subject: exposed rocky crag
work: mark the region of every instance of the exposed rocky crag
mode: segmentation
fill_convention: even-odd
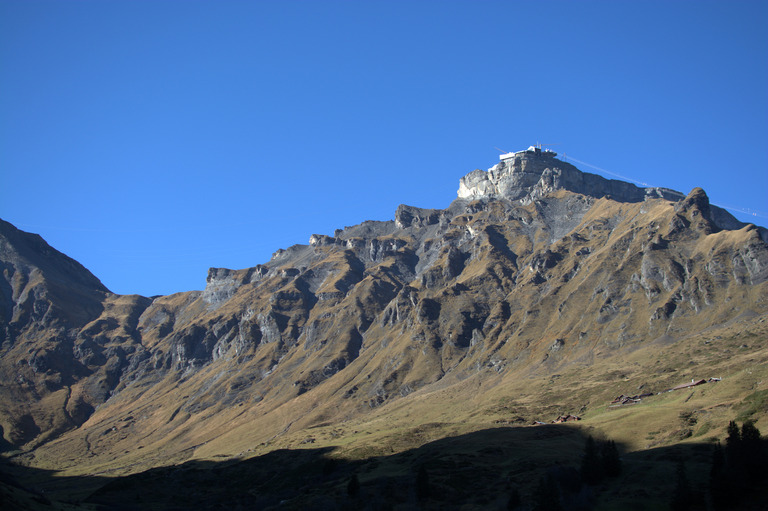
[[[458,197],[444,210],[399,206],[392,221],[367,221],[275,252],[271,260],[249,269],[210,269],[205,290],[152,298],[113,295],[85,268],[47,245],[39,236],[23,233],[4,221],[0,225],[0,256],[3,266],[0,326],[0,422],[5,440],[16,448],[35,449],[39,460],[65,449],[91,456],[113,456],[132,448],[192,450],[240,435],[259,420],[261,442],[308,424],[353,417],[417,392],[479,375],[554,373],[571,364],[581,364],[647,343],[713,327],[743,316],[768,312],[768,248],[766,230],[737,220],[710,202],[698,187],[685,196],[668,189],[647,189],[585,173],[545,152],[532,149],[507,158],[487,171],[476,170],[461,179]],[[287,417],[285,405],[305,402],[304,415]],[[202,424],[219,424],[207,437]]]
[[[39,236],[22,232],[6,222],[0,221],[0,254],[3,270],[0,299],[0,414],[5,439],[15,445],[41,442],[82,424],[119,384],[123,370],[129,366],[129,358],[136,363],[144,352],[136,325],[139,315],[151,303],[150,299],[137,296],[118,296],[111,293],[83,266],[52,248]]]
[[[598,175],[582,172],[571,164],[555,159],[556,153],[531,146],[528,150],[502,155],[501,161],[486,172],[478,169],[461,178],[458,198],[470,198],[484,196],[518,200],[525,204],[560,189],[597,198],[608,196],[620,202],[637,202],[653,198],[664,198],[677,201],[685,195],[670,189],[655,187],[641,188],[627,182],[607,179]]]

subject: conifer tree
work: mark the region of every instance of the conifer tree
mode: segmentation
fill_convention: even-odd
[[[602,463],[596,443],[593,437],[589,436],[586,441],[584,455],[582,459],[581,472],[583,480],[587,484],[597,484],[602,480],[603,476]]]
[[[765,473],[766,460],[763,453],[760,431],[755,427],[754,422],[748,420],[743,423],[740,430],[734,420],[728,424],[725,450],[718,444],[713,452],[709,489],[715,511],[734,509],[738,507],[745,494],[750,494],[755,488],[760,486]]]
[[[730,468],[734,468],[742,464],[741,455],[742,448],[741,441],[741,433],[735,421],[730,421],[727,430],[726,446],[725,447],[727,463]]]
[[[754,424],[755,421],[749,420],[742,423],[741,434],[741,439],[742,443],[745,448],[754,448],[759,444],[761,436],[759,431]]]
[[[751,482],[755,482],[761,477],[763,470],[763,464],[761,448],[761,437],[760,432],[755,426],[753,421],[746,421],[742,424],[741,433],[741,444],[740,448],[743,467],[747,479]]]
[[[612,440],[608,440],[601,445],[601,461],[603,473],[606,477],[617,477],[621,472],[621,460],[615,442]]]

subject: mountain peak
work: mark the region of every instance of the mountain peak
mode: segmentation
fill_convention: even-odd
[[[642,188],[623,181],[607,179],[595,174],[583,172],[574,166],[556,158],[557,153],[536,146],[532,146],[525,150],[500,155],[500,161],[486,172],[479,169],[473,171],[460,179],[458,198],[470,198],[491,197],[518,200],[525,204],[560,189],[598,198],[608,196],[620,202],[639,202],[649,198],[663,198],[676,201],[686,196],[681,193],[671,189],[655,187]]]

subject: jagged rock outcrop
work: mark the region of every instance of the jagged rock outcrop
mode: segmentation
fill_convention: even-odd
[[[685,195],[673,190],[655,187],[649,188],[641,188],[623,181],[606,179],[598,175],[582,172],[572,165],[556,159],[556,153],[530,146],[527,150],[504,156],[502,160],[487,171],[476,170],[461,178],[458,194],[458,198],[496,197],[528,203],[560,189],[598,198],[608,196],[620,202],[636,202],[651,198],[665,198],[669,200],[678,200]]]
[[[594,198],[609,197],[619,202],[638,202],[655,198],[662,198],[672,201],[678,201],[686,197],[681,192],[661,187],[649,187],[643,188],[624,181],[603,178],[602,176],[581,171],[569,163],[556,159],[556,153],[535,147],[503,156],[501,161],[485,172],[478,169],[461,178],[458,193],[459,198],[472,199],[486,197],[501,198],[520,201],[524,205],[559,190],[565,190]],[[745,226],[723,209],[715,206],[708,207],[702,214],[720,228],[732,230]],[[768,231],[761,229],[761,236],[768,242]]]
[[[113,295],[83,266],[52,248],[37,235],[22,232],[7,222],[0,221],[0,260],[4,271],[0,284],[0,378],[0,424],[9,442],[19,445],[36,440],[46,440],[83,423],[97,406],[105,402],[113,390],[119,386],[125,369],[146,355],[140,344],[140,336],[136,329],[138,317],[152,300],[143,297]]]
[[[165,435],[200,442],[188,425],[214,420],[237,404],[250,417],[271,418],[296,397],[314,399],[313,414],[360,413],[449,380],[516,371],[551,371],[607,351],[726,322],[747,310],[763,315],[767,311],[768,252],[763,229],[741,223],[709,202],[702,189],[683,196],[667,189],[647,189],[585,173],[545,152],[533,150],[515,154],[485,172],[475,171],[462,178],[457,199],[444,210],[399,206],[392,221],[368,221],[336,231],[333,236],[313,234],[307,244],[277,250],[269,262],[244,270],[210,269],[205,290],[153,298],[113,295],[81,267],[34,237],[3,223],[3,333],[0,374],[5,382],[0,397],[0,420],[6,439],[17,446],[36,444],[74,430],[56,445],[86,440],[94,456],[120,450],[131,438],[160,439]],[[125,440],[94,439],[92,431],[111,428],[117,414],[141,417]]]

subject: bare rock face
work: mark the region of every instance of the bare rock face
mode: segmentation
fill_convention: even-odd
[[[208,274],[206,281],[206,286],[202,294],[202,299],[209,304],[210,308],[215,308],[219,305],[227,301],[241,286],[249,284],[253,280],[257,280],[261,278],[266,274],[267,268],[261,265],[255,267],[237,271],[224,268],[210,268]]]
[[[636,202],[651,198],[665,198],[669,200],[678,200],[684,196],[679,192],[663,188],[641,188],[623,181],[605,179],[599,175],[582,172],[572,165],[556,159],[556,153],[532,147],[504,158],[486,172],[475,170],[461,179],[458,194],[458,198],[477,198],[486,196],[516,200],[527,203],[558,190],[565,190],[597,198],[608,196],[620,202]]]
[[[65,328],[81,327],[102,311],[101,301],[108,291],[99,280],[78,263],[52,248],[40,236],[23,232],[6,222],[0,220],[0,259],[3,268],[2,291],[0,295],[0,319],[2,326],[0,341],[12,343],[29,328]]]
[[[665,188],[641,188],[581,171],[534,147],[506,158],[487,172],[476,170],[461,178],[458,196],[445,210],[399,206],[392,221],[368,221],[336,231],[333,236],[314,234],[307,244],[277,250],[269,262],[246,269],[211,268],[205,290],[152,298],[114,295],[80,265],[49,247],[42,239],[1,223],[0,258],[4,271],[0,284],[0,379],[0,423],[6,440],[16,446],[36,446],[59,437],[52,450],[84,444],[93,456],[131,448],[131,437],[162,445],[166,436],[185,447],[204,441],[193,433],[237,405],[265,417],[265,436],[281,434],[269,420],[300,397],[313,404],[307,415],[360,414],[444,381],[533,370],[554,371],[576,359],[589,359],[595,346],[632,348],[671,332],[700,331],[748,312],[767,313],[768,249],[762,228],[743,224],[710,203],[702,190],[696,188],[686,197]],[[89,431],[110,429],[117,416],[142,417],[123,441],[94,440]]]
[[[560,190],[565,190],[595,198],[609,197],[619,202],[639,202],[651,199],[660,198],[675,202],[687,197],[680,192],[662,187],[638,187],[633,184],[618,180],[607,179],[595,174],[583,172],[572,165],[556,158],[556,153],[530,146],[527,150],[504,156],[502,160],[485,172],[478,169],[461,178],[457,194],[459,199],[500,198],[519,201],[524,205]],[[740,222],[722,208],[710,206],[703,189],[695,195],[702,194],[707,204],[703,214],[718,228],[733,230],[740,228],[747,224]],[[768,230],[761,228],[760,233],[762,238],[768,242]]]
[[[0,264],[3,269],[0,287],[0,380],[9,384],[0,385],[0,423],[8,441],[17,446],[32,441],[49,439],[84,422],[98,405],[102,404],[119,384],[124,371],[134,361],[146,355],[140,345],[136,324],[139,316],[152,300],[142,297],[113,295],[82,265],[54,249],[38,236],[20,231],[10,224],[0,220]],[[56,403],[46,407],[40,407],[39,402]]]

